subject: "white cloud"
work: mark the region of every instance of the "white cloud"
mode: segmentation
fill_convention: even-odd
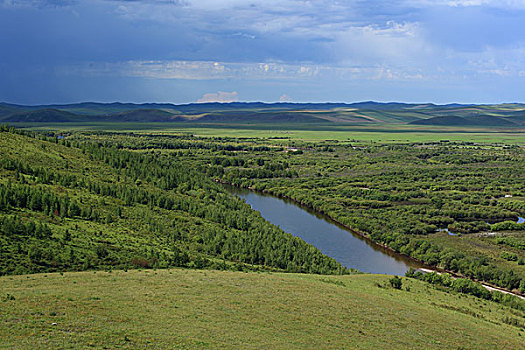
[[[203,103],[218,102],[225,103],[238,101],[238,93],[235,91],[231,92],[227,92],[219,91],[216,93],[207,93],[202,96],[197,102],[199,103]]]
[[[124,61],[126,62],[106,63],[89,62],[70,66],[57,68],[57,73],[68,75],[95,76],[116,76],[164,79],[202,80],[219,79],[255,80],[304,81],[315,79],[356,80],[362,79],[419,80],[424,78],[423,74],[420,69],[414,68],[408,69],[385,65],[374,65],[348,66],[310,64],[300,63],[294,64],[278,63],[274,62],[262,63],[221,62],[211,61]]]
[[[487,7],[509,9],[525,9],[525,1],[521,0],[407,0],[403,3],[410,6],[421,7],[446,6],[455,7],[478,7],[482,6]]]
[[[291,102],[292,100],[292,99],[289,95],[285,94],[282,94],[279,99],[280,102]]]
[[[499,48],[488,46],[484,48],[482,52],[452,52],[450,59],[456,63],[456,70],[451,73],[457,75],[461,74],[474,76],[489,75],[511,78],[520,77],[523,70],[523,62],[525,62],[525,43],[511,48]]]
[[[390,66],[400,68],[404,67],[421,68],[420,63],[426,63],[432,56],[435,50],[433,46],[426,41],[419,24],[410,22],[400,23],[394,21],[390,21],[382,26],[375,25],[357,26],[352,26],[337,34],[333,48],[335,58],[343,64],[366,65],[372,62],[376,64],[383,64],[387,61]]]
[[[4,0],[0,2],[0,6],[7,8],[22,8],[26,7],[47,8],[55,8],[68,6],[73,5],[78,1],[76,0]]]

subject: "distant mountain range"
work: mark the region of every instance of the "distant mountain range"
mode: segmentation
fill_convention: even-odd
[[[373,124],[398,124],[513,128],[525,127],[525,104],[474,105],[470,104],[455,104],[443,105],[427,104],[383,103],[368,101],[355,103],[271,103],[251,102],[180,104],[182,105],[151,103],[142,104],[124,103],[101,103],[89,102],[73,104],[27,106],[4,103],[0,103],[0,123],[90,123],[109,122],[118,123],[135,122],[154,123],[159,122],[190,123],[273,123],[294,123]]]

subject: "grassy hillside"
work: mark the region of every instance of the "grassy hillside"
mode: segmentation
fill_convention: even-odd
[[[105,118],[109,121],[132,122],[162,122],[169,121],[173,119],[173,114],[163,110],[155,109],[139,109],[135,110],[126,111],[109,115]]]
[[[249,123],[295,123],[293,122],[302,123],[326,123],[327,120],[319,118],[318,113],[286,112],[257,112],[245,111],[239,112],[235,111],[231,112],[213,113],[207,113],[201,117],[191,120],[193,121],[210,123],[208,122]]]
[[[418,125],[473,126],[483,128],[496,127],[518,128],[524,126],[523,117],[525,105],[517,104],[483,105],[445,105],[363,102],[350,104],[340,103],[245,103],[238,102],[234,103],[202,103],[181,105],[148,103],[144,104],[118,103],[84,103],[65,105],[35,106],[27,106],[0,104],[0,118],[13,114],[4,120],[11,122],[54,123],[68,121],[105,123],[112,122],[172,122],[189,121],[202,123],[243,124],[290,123],[300,125],[304,123],[324,125],[364,125],[369,124],[381,125],[390,124],[399,125],[414,124]],[[41,115],[43,110],[54,109],[56,116],[49,114]],[[65,116],[59,115],[56,111],[71,113]]]
[[[414,120],[408,124],[421,125],[462,126],[476,126],[481,127],[486,126],[490,126],[509,127],[518,125],[514,121],[509,118],[505,118],[494,116],[484,115],[461,117],[453,115],[449,115],[445,116],[438,116],[426,119],[422,119]]]
[[[169,270],[94,272],[0,277],[0,347],[14,349],[84,348],[165,349],[345,349],[525,349],[524,313],[501,305],[458,294],[444,292],[417,280],[403,278],[401,290],[391,288],[388,276],[373,275],[332,276],[206,271],[173,269]]]
[[[5,105],[0,103],[0,118],[7,116],[14,113],[19,112],[19,110],[15,108]]]
[[[5,122],[32,122],[36,123],[45,122],[56,122],[60,123],[69,122],[79,122],[89,120],[88,118],[80,116],[70,112],[54,109],[38,109],[40,110],[28,111],[23,111],[17,112],[4,116],[1,120]],[[94,121],[99,119],[100,118],[95,118]]]
[[[421,125],[440,125],[442,126],[449,125],[453,126],[458,125],[469,125],[468,121],[464,118],[456,116],[438,116],[434,117],[425,119],[420,119],[412,121],[408,124]]]

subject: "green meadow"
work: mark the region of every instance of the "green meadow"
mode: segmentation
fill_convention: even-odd
[[[525,349],[524,312],[469,296],[445,292],[420,281],[404,278],[401,289],[393,289],[389,283],[390,276],[378,275],[324,276],[317,275],[172,269],[164,270],[59,273],[0,277],[0,347],[7,349],[48,349],[52,348],[85,349],[89,348],[124,349],[302,349],[309,348],[346,349]]]
[[[511,144],[525,144],[524,130],[522,128],[504,129],[443,126],[391,125],[351,125],[295,123],[291,124],[264,124],[256,123],[252,124],[240,123],[230,124],[226,123],[216,124],[188,123],[111,123],[13,123],[13,125],[39,131],[55,130],[68,131],[98,131],[158,133],[189,133],[196,136],[211,137],[260,138],[289,138],[294,140],[313,141],[335,140],[340,141],[390,143],[447,141],[462,141]]]

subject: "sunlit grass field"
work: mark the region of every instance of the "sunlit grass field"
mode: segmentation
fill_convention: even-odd
[[[344,349],[525,349],[525,331],[518,326],[506,324],[503,320],[509,316],[523,323],[525,319],[521,313],[501,305],[467,296],[440,291],[421,281],[403,278],[402,290],[393,289],[388,282],[391,276],[375,275],[328,276],[272,273],[254,273],[180,269],[164,270],[59,273],[0,277],[0,348],[18,349],[97,348],[135,348],[270,349],[321,348]]]
[[[16,126],[29,128],[35,130],[88,131],[139,132],[156,133],[189,133],[197,136],[214,137],[259,138],[289,138],[295,140],[313,141],[334,140],[340,141],[390,143],[445,141],[460,141],[517,144],[525,144],[524,129],[517,128],[509,129],[450,127],[403,125],[368,125],[304,124],[208,124],[186,123],[57,123],[53,124],[41,123],[26,124],[14,123]]]

